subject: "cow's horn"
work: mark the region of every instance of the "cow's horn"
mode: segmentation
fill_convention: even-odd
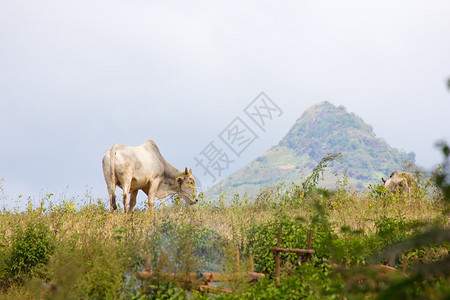
[[[189,174],[188,173],[187,166],[185,169],[185,175]]]
[[[189,169],[189,173],[192,174],[192,169]]]

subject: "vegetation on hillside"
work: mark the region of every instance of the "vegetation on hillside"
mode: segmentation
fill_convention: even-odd
[[[236,193],[253,193],[257,191],[264,185],[282,182],[298,182],[298,178],[305,178],[326,153],[342,153],[342,158],[339,163],[332,164],[329,175],[334,173],[341,175],[345,172],[350,183],[359,189],[372,184],[379,183],[381,177],[389,175],[392,171],[401,169],[405,167],[405,162],[414,163],[415,155],[412,151],[408,154],[397,150],[389,146],[383,139],[376,137],[371,126],[367,124],[359,117],[353,113],[348,113],[343,106],[337,107],[325,101],[311,107],[303,113],[280,143],[257,158],[248,165],[225,179],[220,184],[209,191],[210,195],[218,195],[222,190],[232,195]],[[335,178],[328,176],[322,184],[329,188],[335,183]]]
[[[450,195],[448,178],[449,150],[445,145],[446,162],[432,178],[422,178],[411,199],[405,199],[404,195],[386,193],[379,184],[358,193],[348,182],[345,176],[339,178],[336,191],[317,187],[324,170],[338,155],[327,155],[302,184],[293,184],[283,188],[278,185],[267,188],[254,198],[235,196],[231,204],[203,199],[197,206],[187,207],[177,204],[162,207],[156,211],[136,211],[132,214],[110,213],[101,200],[93,201],[88,195],[82,204],[66,199],[57,204],[51,202],[54,196],[48,195],[37,208],[30,204],[24,212],[2,211],[0,215],[0,276],[1,298],[74,299],[186,299],[188,295],[196,299],[216,298],[221,299],[326,299],[394,298],[411,299],[417,298],[442,299],[450,296],[448,216]],[[233,289],[233,295],[207,295],[196,292],[203,271],[235,272],[235,248],[240,249],[242,269],[247,265],[250,253],[254,256],[255,271],[266,273],[268,277],[252,285],[242,277],[234,276],[225,284]],[[270,250],[276,243],[276,230],[281,226],[283,231],[282,247],[305,248],[308,229],[313,229],[312,248],[316,250],[309,263],[302,263],[292,254],[282,254],[282,276],[280,286],[274,280],[274,257]],[[160,276],[161,272],[184,274],[198,271],[199,281],[192,282],[182,277],[172,281]],[[140,283],[134,275],[145,268],[147,253],[150,267],[157,273],[152,279]],[[389,262],[399,269],[391,274],[380,273],[373,266]]]

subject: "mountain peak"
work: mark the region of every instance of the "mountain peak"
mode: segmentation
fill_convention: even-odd
[[[376,137],[372,127],[364,122],[362,118],[353,113],[349,113],[344,106],[336,106],[327,101],[323,101],[308,108],[294,124],[285,137],[280,141],[278,145],[271,148],[242,169],[226,178],[219,186],[229,193],[251,193],[256,191],[264,184],[274,184],[282,181],[290,183],[306,177],[326,153],[342,153],[341,162],[330,167],[330,172],[340,174],[346,172],[350,183],[359,188],[369,184],[379,183],[381,176],[386,176],[394,170],[400,170],[405,161],[414,162],[415,154],[402,152],[389,146],[383,139]]]
[[[344,152],[355,148],[357,145],[350,145],[343,142],[347,138],[353,140],[357,139],[364,140],[368,138],[375,139],[375,135],[371,126],[365,124],[361,118],[352,113],[348,113],[344,106],[337,107],[327,101],[325,101],[314,105],[307,109],[295,123],[288,133],[279,143],[280,146],[285,146],[299,153],[308,152],[314,159],[319,159],[329,152]],[[318,146],[322,143],[322,147]],[[334,145],[338,147],[331,147]]]
[[[323,101],[321,102],[313,105],[304,112],[301,118],[306,117],[317,117],[318,115],[332,113],[336,112],[340,110],[344,110],[346,109],[342,106],[337,107],[335,106],[331,103],[327,101]]]

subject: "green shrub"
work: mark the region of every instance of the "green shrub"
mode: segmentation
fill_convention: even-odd
[[[60,243],[54,253],[51,257],[45,274],[47,279],[46,282],[57,287],[56,293],[60,295],[60,299],[110,299],[115,298],[119,295],[124,283],[124,279],[127,273],[128,254],[126,245],[117,243],[112,239],[103,239],[100,234],[92,232],[89,236],[78,235],[69,235]],[[29,291],[34,294],[38,289]]]
[[[259,281],[253,286],[249,288],[247,292],[241,295],[221,295],[216,299],[305,299],[342,299],[341,294],[344,284],[339,275],[331,271],[328,266],[318,263],[308,263],[303,265],[290,276],[280,278],[280,285],[276,285],[275,281],[267,278]]]
[[[55,248],[55,237],[46,224],[39,222],[29,222],[24,230],[19,224],[12,237],[12,244],[10,256],[8,260],[8,268],[9,274],[12,278],[17,279],[23,275],[27,276],[32,275],[33,271],[42,264],[46,264],[47,263]]]
[[[248,242],[247,251],[254,254],[255,266],[256,271],[268,274],[273,274],[275,267],[275,263],[274,256],[270,249],[276,246],[278,229],[281,225],[282,228],[281,247],[286,248],[297,248],[306,249],[309,229],[313,229],[311,248],[316,249],[316,255],[320,257],[328,257],[330,253],[328,237],[329,230],[323,227],[322,224],[315,222],[308,222],[302,218],[290,218],[285,215],[281,215],[275,220],[265,223],[254,225],[249,229],[247,234]],[[281,260],[295,265],[298,255],[291,253],[281,253]]]
[[[367,235],[361,230],[351,230],[351,228],[347,226],[343,226],[340,233],[339,238],[334,241],[335,251],[334,251],[339,260],[344,262],[348,265],[363,264],[379,249],[382,247],[378,240],[371,235]]]
[[[173,258],[180,257],[187,246],[192,247],[192,254],[199,265],[201,265],[203,271],[219,271],[223,256],[222,249],[224,245],[224,241],[216,231],[199,225],[194,225],[187,223],[173,223],[169,218],[164,218],[156,231],[157,238],[154,241],[154,248],[159,254],[159,249],[162,249],[166,252],[171,252],[175,254]],[[190,243],[190,245],[186,245],[186,241]]]
[[[176,284],[169,282],[160,283],[160,282],[153,280],[147,285],[146,290],[142,289],[139,294],[129,297],[133,300],[154,299],[171,299],[178,300],[187,299],[187,292],[179,288]]]
[[[382,216],[377,220],[375,220],[376,234],[382,241],[385,246],[398,242],[405,239],[412,234],[414,230],[418,229],[421,224],[418,221],[406,222],[403,216],[399,215],[397,218]]]

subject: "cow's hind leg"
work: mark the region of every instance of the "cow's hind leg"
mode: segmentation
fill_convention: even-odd
[[[112,212],[117,209],[116,201],[115,186],[108,186],[108,192],[110,200],[110,212]]]
[[[129,211],[131,212],[136,204],[136,199],[138,192],[138,190],[134,190],[136,191],[131,192],[130,199],[129,207]]]
[[[117,209],[116,200],[116,196],[114,192],[111,196],[110,194],[110,212],[112,212],[116,210]]]

